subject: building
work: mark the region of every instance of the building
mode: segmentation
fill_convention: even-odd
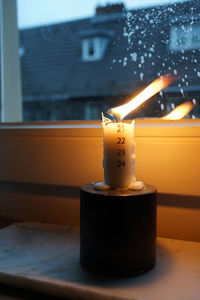
[[[168,112],[181,102],[194,99],[197,104],[192,113],[194,117],[198,117],[200,113],[198,102],[198,96],[200,89],[200,68],[198,63],[200,59],[200,7],[195,0],[150,8],[127,11],[123,4],[110,5],[96,8],[96,14],[90,18],[46,26],[22,30],[20,32],[20,47],[24,116],[24,121],[44,120],[101,119],[101,111],[106,111],[111,107],[124,103],[144,87],[158,77],[169,72],[175,74],[178,79],[169,87],[149,101],[134,113],[131,117],[142,117],[161,116]]]

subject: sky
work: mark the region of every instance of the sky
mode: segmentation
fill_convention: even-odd
[[[66,20],[70,20],[82,18],[89,17],[93,16],[95,12],[95,7],[99,5],[104,5],[108,3],[115,3],[120,1],[114,0],[17,0],[18,14],[18,28],[25,28],[66,21]],[[183,0],[141,0],[143,1],[135,0],[126,0],[122,1],[125,5],[127,9],[131,9],[135,8],[153,6],[153,5],[170,3],[179,2],[183,2]]]

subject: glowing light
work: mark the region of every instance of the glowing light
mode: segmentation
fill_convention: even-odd
[[[191,101],[190,102],[186,102],[181,104],[175,108],[172,112],[167,115],[161,118],[164,120],[179,120],[185,117],[193,108],[195,104]]]
[[[167,74],[157,79],[148,86],[141,92],[129,102],[126,104],[119,106],[108,111],[108,113],[116,117],[117,120],[121,120],[129,113],[145,102],[147,100],[166,87],[174,81],[175,77],[172,75]]]

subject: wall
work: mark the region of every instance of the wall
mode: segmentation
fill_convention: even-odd
[[[44,124],[20,126],[3,126],[0,131],[0,183],[0,215],[4,217],[19,220],[35,220],[52,223],[67,224],[75,226],[79,226],[79,187],[89,182],[103,180],[102,158],[103,158],[102,130],[99,123],[91,122],[85,122],[81,124],[77,122],[60,124]],[[199,177],[200,161],[199,157],[200,149],[200,129],[198,121],[190,120],[175,122],[163,122],[154,120],[144,122],[138,120],[135,129],[136,151],[136,173],[137,179],[156,186],[159,192],[158,203],[158,235],[161,236],[200,241],[200,234],[198,228],[200,228],[200,192]]]

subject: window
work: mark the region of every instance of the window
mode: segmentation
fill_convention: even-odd
[[[94,45],[95,41],[93,39],[89,39],[88,42],[88,55],[89,57],[93,57],[95,53],[95,49]]]
[[[193,47],[193,49],[200,48],[200,24],[192,26],[191,31],[192,31],[191,38],[191,47]]]
[[[176,79],[171,85],[147,101],[138,109],[130,114],[127,118],[163,117],[182,102],[189,101],[195,103],[194,109],[188,114],[186,118],[199,118],[200,114],[199,95],[200,91],[199,42],[199,18],[200,8],[196,0],[180,1],[161,1],[156,7],[151,0],[146,0],[145,5],[141,3],[136,5],[127,1],[122,4],[117,4],[113,1],[101,6],[87,6],[75,1],[69,4],[63,1],[59,7],[55,1],[31,1],[17,0],[18,16],[18,33],[16,26],[16,5],[8,5],[9,1],[1,0],[2,6],[3,25],[2,38],[2,121],[57,121],[74,120],[101,119],[101,112],[127,102],[154,80],[164,74],[169,73],[175,75]],[[34,4],[41,13],[36,18]],[[77,5],[81,5],[81,9],[77,10]],[[65,14],[73,7],[69,15]],[[92,110],[87,108],[96,106]],[[79,11],[83,14],[77,15]],[[31,23],[32,18],[36,19]],[[10,90],[11,77],[12,82]]]
[[[200,49],[200,24],[197,24],[193,25],[184,25],[172,27],[170,37],[170,49],[173,50],[178,51],[185,50]]]
[[[91,38],[83,39],[82,44],[82,60],[85,61],[97,61],[102,59],[106,49],[108,43],[108,39],[107,38],[99,37],[95,37]]]
[[[5,1],[1,0],[0,3],[1,37],[1,77],[1,122],[19,122],[23,120],[22,96],[21,81],[20,70],[19,51],[19,43],[17,27],[16,9],[16,5],[15,1]]]

